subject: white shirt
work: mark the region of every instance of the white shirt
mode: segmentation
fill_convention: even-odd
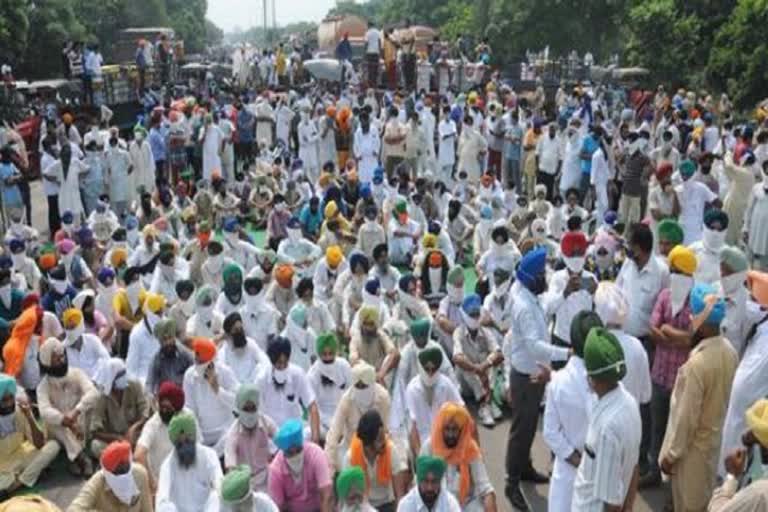
[[[221,466],[216,452],[209,448],[198,443],[196,449],[196,460],[190,468],[184,468],[179,464],[175,451],[171,452],[161,466],[155,505],[157,510],[163,510],[162,505],[167,504],[175,505],[176,512],[218,512],[219,508],[218,490],[221,484],[223,477]]]
[[[430,510],[434,512],[460,512],[461,508],[456,499],[448,490],[441,486],[440,492],[438,496],[437,500],[432,509],[429,509],[422,501],[417,484],[402,498],[397,508],[397,512],[430,512]]]
[[[635,399],[638,404],[645,404],[649,403],[651,399],[652,387],[648,357],[646,352],[640,340],[621,331],[616,329],[611,329],[611,332],[616,336],[622,347],[625,358],[625,363],[627,368],[625,377],[622,380],[622,384],[626,389]]]
[[[641,437],[641,422],[639,410],[634,399],[620,384],[617,388],[600,398],[593,409],[582,458],[575,481],[572,508],[572,512],[603,512],[605,503],[617,506],[622,505],[628,491],[637,462]]]
[[[316,397],[321,424],[325,429],[329,428],[334,415],[343,394],[350,386],[352,381],[351,372],[351,367],[346,359],[337,357],[333,364],[326,364],[320,359],[316,360],[310,368],[307,374],[310,385]],[[324,385],[322,381],[323,376],[334,381],[333,384]]]
[[[218,361],[228,367],[233,373],[239,384],[251,383],[254,382],[262,371],[266,371],[271,367],[271,363],[268,357],[253,339],[247,338],[245,347],[239,348],[235,348],[231,340],[226,341],[221,345],[217,354]]]
[[[282,388],[278,389],[273,380],[273,370],[263,372],[255,382],[258,388],[262,391],[259,411],[272,419],[276,425],[281,425],[289,419],[302,419],[303,408],[308,408],[316,399],[306,374],[303,370],[293,364],[289,364],[286,370],[288,378]]]
[[[597,401],[597,397],[590,388],[583,358],[571,357],[563,369],[554,373],[547,390],[543,424],[543,438],[556,457],[563,460],[567,458],[576,450],[583,453],[583,448],[587,434],[590,413]]]
[[[235,394],[238,387],[238,383],[232,371],[222,364],[213,362],[219,386],[219,393],[215,393],[195,364],[186,370],[183,380],[183,388],[185,395],[185,405],[194,412],[199,423],[204,444],[213,448],[218,455],[223,455],[225,434],[234,420],[232,412],[235,407]]]
[[[510,293],[513,295],[512,318],[511,327],[504,339],[504,355],[509,358],[511,366],[514,370],[522,374],[533,375],[538,371],[537,362],[546,363],[551,361],[568,360],[570,350],[550,344],[550,335],[545,314],[538,301],[537,297],[519,282],[515,282]]]
[[[705,246],[704,241],[700,240],[688,246],[695,253],[697,260],[696,270],[694,274],[694,279],[696,283],[700,282],[710,284],[714,284],[719,282],[721,278],[720,263],[720,251],[727,246],[725,245],[719,250],[713,250]]]
[[[148,419],[141,432],[141,434],[137,442],[137,447],[140,446],[147,450],[147,456],[149,467],[147,468],[155,480],[159,477],[161,466],[167,457],[173,450],[173,445],[170,440],[168,434],[168,425],[164,424],[157,411]],[[202,442],[199,425],[197,425],[197,419],[195,418],[198,442]],[[182,412],[195,414],[185,407]]]
[[[650,328],[650,318],[660,291],[666,287],[669,280],[669,273],[668,269],[660,265],[656,257],[651,256],[643,269],[639,271],[634,261],[627,259],[624,263],[616,281],[617,286],[624,292],[628,302],[629,310],[623,327],[624,331],[631,335],[639,338],[648,335]]]
[[[441,406],[446,402],[451,402],[463,405],[463,400],[456,385],[445,375],[438,373],[433,389],[433,398],[431,404],[427,403],[426,396],[426,391],[421,378],[413,378],[406,389],[406,404],[410,417],[411,422],[416,425],[420,440],[424,442],[429,438],[433,422]]]
[[[439,164],[443,167],[451,166],[455,163],[456,157],[455,152],[456,146],[457,128],[455,122],[450,119],[443,119],[438,126],[438,134],[439,138],[438,147],[438,152]]]
[[[152,361],[157,353],[160,349],[160,345],[158,341],[150,331],[147,325],[146,320],[142,320],[132,328],[129,337],[129,345],[126,360],[126,367],[128,378],[133,379],[145,384]]]
[[[572,320],[580,311],[593,309],[593,298],[588,290],[583,289],[570,293],[566,298],[563,293],[571,276],[569,269],[565,268],[553,273],[550,279],[548,290],[541,298],[541,302],[547,316],[555,316],[554,336],[569,344],[571,343],[570,332]],[[590,279],[596,282],[595,276],[591,272],[581,271],[581,280]]]
[[[66,350],[68,362],[70,367],[79,368],[91,379],[93,379],[100,362],[110,357],[100,338],[93,334],[85,333],[82,336],[82,344],[80,350],[76,349],[65,340]]]
[[[689,245],[702,239],[704,209],[707,203],[714,201],[718,196],[713,192],[703,183],[690,179],[674,188],[677,194],[680,207],[679,221],[683,229],[684,235],[684,245]]]
[[[379,54],[381,47],[381,35],[380,31],[375,28],[369,28],[365,35],[366,45],[366,53],[371,54]]]
[[[269,336],[278,333],[277,320],[279,317],[279,312],[270,304],[265,301],[261,303],[259,308],[249,307],[248,298],[245,303],[241,308],[240,312],[243,323],[244,332],[249,339],[253,339],[262,350],[266,350],[267,340]]]
[[[539,138],[536,149],[536,155],[538,159],[538,166],[541,171],[554,176],[557,172],[559,162],[562,158],[561,153],[561,145],[557,136],[550,138],[548,133]]]

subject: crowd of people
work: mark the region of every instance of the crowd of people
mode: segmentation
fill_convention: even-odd
[[[170,511],[496,511],[499,498],[484,460],[478,424],[488,428],[509,417],[504,497],[518,510],[530,510],[521,482],[548,482],[550,511],[631,510],[639,489],[657,486],[668,476],[674,511],[764,510],[768,489],[761,482],[768,439],[766,359],[768,286],[768,135],[763,120],[737,125],[725,98],[716,106],[707,93],[659,91],[638,110],[609,106],[598,92],[582,85],[557,91],[554,112],[543,100],[529,104],[496,78],[466,94],[344,88],[338,93],[278,88],[243,92],[230,104],[169,97],[125,138],[104,115],[81,135],[70,111],[49,122],[40,140],[42,177],[49,224],[36,230],[26,219],[38,197],[25,201],[19,164],[28,157],[18,135],[7,127],[1,134],[0,175],[6,224],[0,261],[0,328],[3,370],[0,392],[0,490],[7,496],[34,485],[57,458],[67,459],[69,472],[87,479],[67,511]],[[544,403],[542,438],[554,456],[551,477],[532,465],[531,450]],[[20,496],[0,506],[36,510],[43,498]]]

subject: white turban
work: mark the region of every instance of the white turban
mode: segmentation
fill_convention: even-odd
[[[594,295],[595,310],[603,322],[607,326],[623,326],[628,310],[628,302],[623,292],[615,283],[609,282],[600,282]]]

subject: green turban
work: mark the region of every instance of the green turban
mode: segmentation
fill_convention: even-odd
[[[145,127],[138,123],[134,126],[133,130],[134,134],[140,134],[144,137],[148,136],[147,135],[147,131]]]
[[[338,349],[338,341],[335,335],[331,332],[327,332],[317,337],[316,342],[316,351],[318,355],[322,355],[327,348],[331,348],[335,353]]]
[[[340,500],[345,500],[349,495],[351,490],[354,488],[364,493],[366,487],[364,471],[358,466],[351,466],[341,472],[338,476],[336,482],[336,491]]]
[[[157,322],[154,328],[153,333],[158,339],[173,336],[175,336],[176,332],[176,321],[172,318],[163,318]]]
[[[410,334],[415,338],[427,338],[430,334],[431,326],[431,322],[430,318],[426,317],[422,317],[411,322],[410,327]]]
[[[570,341],[575,355],[581,358],[584,358],[584,346],[588,335],[592,328],[599,327],[604,327],[603,323],[597,313],[589,310],[583,310],[576,314],[572,321],[570,328]]]
[[[394,210],[393,212],[395,216],[402,214],[407,213],[407,203],[405,199],[401,197],[399,198],[398,198],[395,204]]]
[[[417,480],[420,484],[430,473],[434,475],[436,479],[441,480],[446,469],[446,463],[442,458],[426,455],[420,455],[416,461],[416,470]]]
[[[458,266],[454,266],[454,267],[450,269],[447,275],[447,282],[452,285],[456,286],[459,280],[464,277],[464,271],[462,267]]]
[[[680,163],[678,168],[681,175],[685,177],[689,177],[693,175],[696,171],[697,167],[693,161],[689,160],[685,160]]]
[[[241,411],[246,403],[252,402],[258,410],[259,404],[259,391],[255,384],[245,383],[240,385],[237,391],[236,396],[235,403],[237,411]]]
[[[624,353],[619,341],[611,332],[604,328],[600,327],[594,327],[588,334],[584,348],[584,360],[588,375],[603,380],[614,381],[618,382],[623,378],[626,373],[626,366],[624,360]]]
[[[198,224],[198,232],[210,232],[211,230],[211,225],[209,221],[207,220],[201,220]]]
[[[233,279],[236,279],[242,282],[242,272],[239,266],[235,264],[229,264],[224,267],[222,275],[224,282],[229,282]]]
[[[729,221],[728,215],[723,210],[716,208],[710,208],[704,215],[704,225],[709,228],[711,228],[711,225],[716,222],[720,225],[720,229],[723,230],[727,229]]]
[[[423,367],[430,362],[434,363],[435,367],[439,368],[442,364],[443,360],[443,354],[441,349],[437,346],[433,346],[419,352],[418,357],[420,363]]]
[[[659,240],[668,242],[675,245],[681,244],[684,239],[684,233],[682,228],[677,221],[670,219],[664,219],[658,224],[657,229],[658,238]]]
[[[168,426],[168,436],[172,443],[175,444],[181,435],[185,435],[194,440],[196,439],[196,426],[195,417],[190,413],[183,413],[183,412],[173,417]]]
[[[306,327],[307,317],[307,313],[306,308],[303,303],[297,302],[291,309],[289,314],[290,319],[298,326],[304,328]]]
[[[231,469],[224,477],[221,482],[220,492],[222,501],[227,504],[234,504],[238,503],[247,495],[251,492],[250,479],[251,481],[251,470],[249,465],[243,464]]]
[[[203,285],[198,291],[196,295],[196,306],[202,306],[205,300],[208,299],[213,302],[216,298],[216,292],[212,286],[208,285]]]
[[[720,259],[721,263],[728,267],[733,273],[746,272],[749,270],[749,265],[744,252],[737,248],[732,246],[725,246],[720,253]]]

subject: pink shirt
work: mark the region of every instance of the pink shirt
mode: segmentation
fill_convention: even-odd
[[[94,312],[94,322],[92,326],[85,325],[85,332],[99,336],[99,331],[107,326],[107,321],[103,314],[100,311],[96,310]]]
[[[262,491],[266,490],[267,474],[269,462],[272,455],[277,450],[272,441],[277,429],[273,421],[265,416],[261,416],[259,427],[251,431],[244,429],[237,420],[233,423],[226,436],[224,459],[226,468],[232,468],[241,464],[246,464],[250,466],[252,471],[252,487],[256,490]]]
[[[329,461],[324,451],[314,443],[305,441],[303,451],[304,457],[302,478],[297,482],[292,476],[284,458],[283,451],[279,452],[269,466],[268,490],[271,497],[280,510],[306,511],[307,512],[319,510],[321,505],[320,489],[328,488],[332,485]]]

